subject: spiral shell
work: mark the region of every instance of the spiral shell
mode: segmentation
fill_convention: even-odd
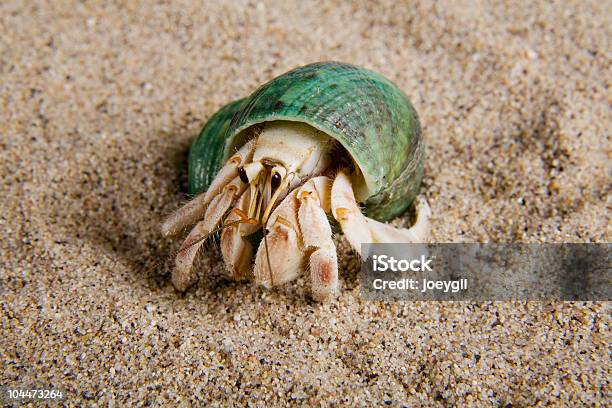
[[[383,221],[393,218],[405,210],[418,194],[423,173],[425,147],[417,114],[406,95],[394,84],[379,74],[353,65],[336,62],[320,62],[297,68],[284,74],[261,86],[248,97],[228,104],[211,117],[191,147],[189,158],[189,193],[195,194],[206,190],[219,168],[237,148],[244,144],[253,133],[248,131],[252,126],[265,122],[279,120],[303,122],[326,133],[341,144],[350,155],[361,172],[364,184],[357,192],[357,200],[364,204],[367,216]]]

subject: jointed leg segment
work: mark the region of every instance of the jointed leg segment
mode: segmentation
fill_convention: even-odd
[[[204,217],[207,206],[215,196],[222,192],[223,188],[235,178],[237,173],[237,169],[252,158],[254,147],[254,143],[251,142],[246,144],[234,154],[220,170],[205,193],[201,193],[188,203],[171,214],[161,225],[162,234],[167,237],[178,235],[186,228],[195,223]]]
[[[342,170],[334,180],[332,191],[332,211],[335,218],[340,224],[347,239],[355,251],[361,255],[361,243],[422,243],[427,241],[429,236],[429,219],[431,215],[431,211],[425,199],[419,195],[416,200],[417,219],[415,225],[408,229],[402,228],[396,228],[390,225],[374,220],[363,215],[355,199],[350,179]]]

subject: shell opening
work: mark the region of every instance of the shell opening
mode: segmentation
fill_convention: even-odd
[[[335,165],[331,170],[332,172],[341,168],[351,167],[351,181],[357,201],[361,203],[366,201],[372,195],[377,192],[378,187],[372,178],[368,178],[362,171],[358,161],[354,157],[341,142],[336,140],[335,145],[330,153],[333,157]],[[262,124],[270,121],[264,121],[247,127],[237,132],[235,136],[227,141],[225,149],[225,157],[229,157],[231,153],[236,151],[248,141],[257,137],[263,128]],[[293,120],[290,118],[279,118],[272,121],[282,121],[300,123],[304,123],[312,127],[325,133],[333,139],[335,139],[324,129],[322,129],[305,122]]]

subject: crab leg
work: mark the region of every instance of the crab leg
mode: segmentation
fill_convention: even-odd
[[[183,243],[177,255],[175,263],[175,268],[172,274],[172,281],[176,289],[183,291],[193,284],[197,279],[193,266],[198,251],[205,241],[210,232],[216,227],[240,194],[245,190],[246,185],[240,181],[239,177],[235,177],[232,181],[223,188],[222,192],[215,197],[210,203],[205,213],[203,221],[198,222]]]
[[[244,192],[240,197],[235,208],[233,209],[225,220],[225,225],[229,225],[222,232],[220,244],[225,264],[231,273],[233,279],[237,280],[246,279],[251,275],[253,251],[253,247],[246,237],[258,229],[258,224],[256,220],[249,218],[246,212],[249,207],[249,192]],[[236,224],[237,221],[241,221],[240,223]]]
[[[342,171],[336,175],[332,186],[331,197],[332,214],[339,223],[347,239],[356,252],[361,255],[361,243],[369,243],[374,242],[366,217],[362,213],[355,199],[351,183],[349,177]]]
[[[355,199],[350,179],[345,172],[341,171],[334,180],[332,188],[331,199],[332,212],[335,219],[339,222],[344,233],[354,250],[361,255],[361,243],[416,243],[427,242],[429,235],[429,219],[431,215],[431,211],[424,197],[418,197],[416,201],[417,219],[415,225],[408,229],[394,227],[366,217],[362,213]]]
[[[235,177],[231,182],[224,187],[221,193],[216,196],[209,204],[204,217],[203,221],[210,232],[222,221],[222,219],[227,212],[234,204],[238,197],[240,197],[246,189],[247,185],[241,181],[239,177]]]
[[[197,276],[192,267],[199,249],[203,244],[209,232],[204,226],[203,221],[195,225],[188,236],[184,241],[181,246],[175,260],[175,267],[172,273],[172,282],[175,288],[180,291],[184,291],[197,281]]]
[[[204,216],[206,209],[206,205],[216,196],[220,193],[224,186],[231,182],[237,175],[238,168],[251,160],[252,158],[255,145],[253,142],[249,142],[236,152],[226,163],[220,170],[205,193],[200,194],[166,218],[161,226],[162,234],[167,237],[174,236],[178,234]]]

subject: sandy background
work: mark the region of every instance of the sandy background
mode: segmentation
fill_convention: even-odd
[[[517,406],[544,403],[571,405],[611,403],[610,303],[370,303],[360,300],[356,260],[341,237],[337,239],[341,255],[341,294],[336,302],[321,306],[309,300],[307,278],[272,292],[226,280],[218,249],[206,252],[199,284],[182,296],[169,283],[171,253],[179,243],[163,240],[157,230],[161,219],[185,200],[187,150],[190,143],[209,116],[224,103],[246,95],[263,82],[301,64],[332,58],[378,70],[405,90],[419,111],[429,147],[424,190],[434,211],[433,232],[436,241],[553,241],[610,242],[610,138],[611,18],[609,1],[561,1],[554,4],[467,2],[410,2],[395,6],[373,3],[358,7],[340,2],[273,4],[250,2],[223,2],[93,6],[60,1],[43,4],[16,1],[0,3],[0,306],[0,385],[52,385],[68,391],[68,402],[124,403],[218,401],[286,403],[375,405],[462,404]]]

